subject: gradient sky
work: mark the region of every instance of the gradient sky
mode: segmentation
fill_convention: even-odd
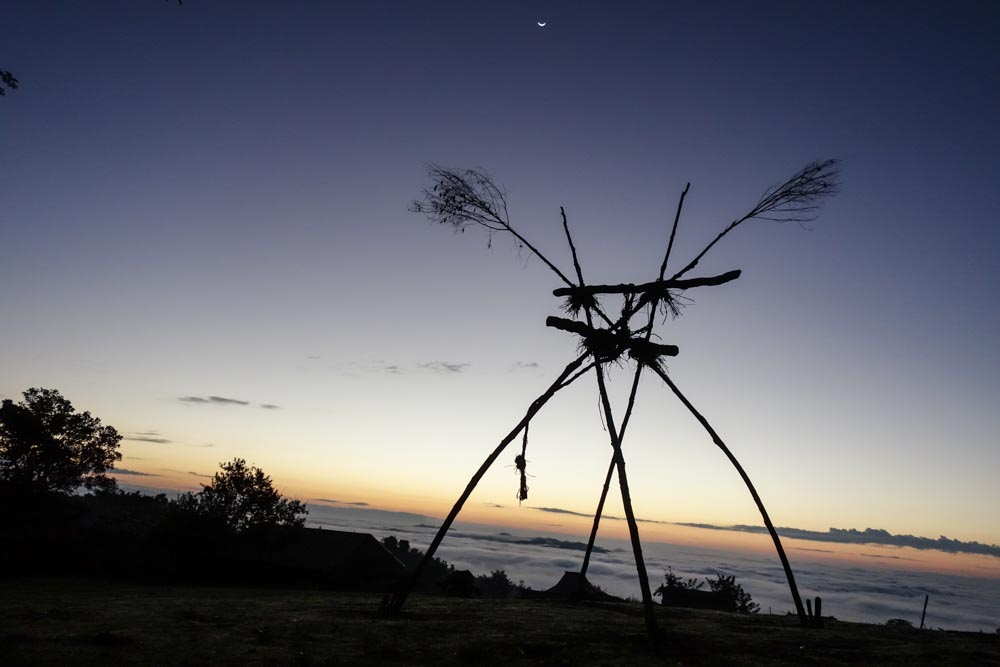
[[[740,281],[695,293],[696,302],[661,332],[682,351],[669,365],[672,377],[716,427],[749,471],[777,524],[817,530],[853,527],[999,543],[1000,311],[1000,183],[1000,10],[996,3],[433,2],[208,2],[7,0],[0,9],[0,63],[23,84],[0,102],[0,396],[16,398],[29,386],[53,387],[124,434],[122,469],[158,476],[119,478],[160,488],[193,488],[222,461],[241,455],[265,469],[284,492],[442,515],[486,455],[576,352],[573,336],[543,326],[560,305],[550,292],[561,284],[541,263],[473,229],[458,236],[405,210],[425,182],[424,163],[485,167],[508,189],[512,223],[565,271],[572,269],[557,213],[565,205],[587,278],[596,283],[655,279],[679,192],[691,181],[673,258],[686,261],[765,190],[815,158],[842,158],[843,187],[809,229],[764,222],[742,226],[701,262],[699,275],[743,269]],[[760,520],[737,474],[659,380],[645,379],[625,446],[636,513],[651,520],[758,524]],[[531,424],[529,505],[592,512],[611,453],[590,378],[561,393]],[[530,526],[541,513],[517,508],[512,447],[469,503],[469,518]],[[632,372],[625,367],[610,374],[620,405]]]

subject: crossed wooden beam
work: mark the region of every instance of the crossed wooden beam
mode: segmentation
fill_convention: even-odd
[[[549,316],[545,325],[577,335],[582,353],[567,365],[548,388],[530,404],[523,417],[481,464],[445,519],[417,567],[394,592],[384,597],[379,612],[390,615],[398,614],[475,487],[504,450],[524,431],[523,447],[527,447],[527,429],[532,418],[560,391],[593,369],[595,373],[601,404],[613,452],[599,501],[579,580],[583,584],[612,478],[616,471],[641,590],[647,631],[652,639],[657,633],[657,621],[629,489],[622,443],[633,410],[640,376],[645,368],[657,374],[708,433],[739,473],[758,508],[781,561],[800,622],[805,626],[815,623],[804,607],[792,571],[779,537],[759,495],[745,470],[712,426],[680,390],[667,373],[661,358],[677,356],[678,347],[651,341],[658,311],[678,313],[678,300],[686,289],[723,285],[740,278],[740,270],[696,278],[684,277],[715,244],[740,224],[753,219],[805,222],[818,207],[818,200],[836,192],[838,170],[834,159],[809,164],[781,185],[767,190],[750,212],[728,224],[694,259],[670,278],[664,278],[689,184],[681,193],[663,262],[656,280],[642,284],[588,285],[585,281],[564,209],[560,209],[564,231],[571,251],[577,280],[572,281],[509,224],[505,194],[482,170],[459,171],[430,165],[429,172],[435,186],[424,191],[425,200],[415,202],[410,210],[427,214],[432,220],[463,230],[468,225],[480,225],[493,233],[510,233],[518,245],[537,255],[566,285],[553,291],[554,296],[566,298],[566,310],[583,320]],[[627,407],[620,424],[616,423],[606,385],[604,366],[628,356],[636,365]],[[621,295],[625,301],[619,319],[613,319],[600,307],[599,296]],[[631,319],[645,309],[649,313],[645,327],[630,329]],[[524,448],[517,467],[524,474]]]

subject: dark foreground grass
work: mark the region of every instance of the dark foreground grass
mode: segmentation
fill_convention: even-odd
[[[0,581],[0,665],[228,664],[305,665],[369,664],[500,665],[642,665],[661,664],[762,665],[883,664],[1000,665],[1000,635],[934,631],[834,622],[821,629],[801,630],[793,617],[747,616],[706,611],[657,609],[663,636],[654,643],[647,642],[640,605],[633,603],[595,603],[576,605],[551,601],[469,600],[415,596],[399,619],[377,617],[378,596],[303,590],[172,587],[44,580],[40,581]]]

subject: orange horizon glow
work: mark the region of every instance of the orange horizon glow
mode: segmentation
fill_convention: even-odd
[[[1000,559],[988,555],[946,552],[932,549],[922,550],[911,547],[870,544],[859,544],[802,539],[782,536],[782,544],[793,566],[801,561],[863,567],[869,569],[901,569],[985,578],[1000,578]],[[549,513],[530,506],[496,506],[492,503],[470,500],[459,515],[458,521],[496,528],[532,532],[543,532],[589,539],[593,518],[567,513]],[[639,530],[642,541],[755,554],[763,556],[775,555],[775,548],[768,534],[696,527],[668,522],[640,521]],[[380,500],[364,505],[364,509],[420,514],[441,522],[451,508],[451,501],[420,494],[400,492],[380,494]],[[172,473],[153,477],[125,476],[124,482],[136,487],[159,488],[174,488],[179,492],[199,490],[206,479],[178,473]],[[369,489],[342,489],[341,498],[332,499],[340,502],[324,502],[325,494],[314,488],[304,487],[293,491],[280,489],[284,495],[331,507],[350,507],[356,498],[373,498]],[[625,520],[604,518],[600,524],[599,539],[629,539],[628,529]]]

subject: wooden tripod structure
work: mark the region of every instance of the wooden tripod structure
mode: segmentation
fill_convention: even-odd
[[[665,277],[689,183],[681,193],[657,280],[642,284],[588,285],[585,281],[564,209],[560,209],[562,224],[573,259],[576,281],[571,280],[510,225],[505,194],[482,170],[452,170],[433,165],[428,168],[432,186],[424,190],[424,199],[413,203],[410,210],[428,215],[432,220],[463,231],[469,224],[485,227],[491,239],[497,233],[511,233],[519,248],[527,248],[566,284],[552,293],[566,299],[564,309],[573,318],[548,317],[545,325],[578,335],[581,354],[567,365],[551,385],[530,404],[524,416],[482,463],[452,508],[414,572],[397,589],[383,600],[380,611],[391,616],[399,612],[476,485],[506,447],[524,431],[522,453],[514,460],[522,479],[520,498],[526,498],[524,450],[530,421],[556,393],[593,369],[613,453],[601,494],[579,580],[582,587],[612,478],[617,475],[640,585],[647,631],[651,638],[657,634],[657,622],[628,483],[622,444],[633,409],[641,374],[645,368],[659,376],[702,426],[740,474],[758,508],[781,561],[801,624],[810,624],[781,541],[759,495],[745,470],[712,426],[680,390],[666,371],[662,358],[678,355],[678,347],[651,341],[658,312],[678,316],[685,290],[726,284],[740,277],[739,269],[715,276],[685,277],[720,240],[745,221],[760,220],[801,223],[813,220],[823,199],[837,192],[837,160],[826,160],[808,164],[781,185],[769,188],[746,214],[732,221],[694,258],[669,278]],[[616,423],[606,385],[604,365],[620,362],[627,357],[636,363],[627,407],[620,424]],[[598,300],[604,295],[622,295],[623,305],[619,317],[611,319]],[[632,318],[646,311],[645,325],[632,329]]]

